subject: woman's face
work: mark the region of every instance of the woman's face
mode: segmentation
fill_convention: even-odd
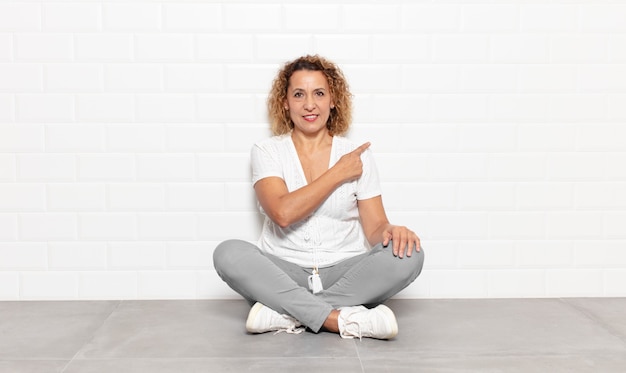
[[[321,71],[300,70],[292,73],[289,83],[285,105],[285,109],[289,110],[289,114],[291,119],[294,124],[294,131],[300,131],[306,134],[314,134],[320,131],[327,131],[326,124],[329,118],[331,109],[335,107],[330,94],[330,89],[326,77]]]

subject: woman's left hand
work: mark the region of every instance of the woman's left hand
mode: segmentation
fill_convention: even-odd
[[[404,226],[389,225],[383,232],[383,246],[387,246],[391,240],[393,248],[392,249],[393,255],[402,258],[406,255],[406,256],[410,257],[414,250],[419,253],[421,249],[419,237],[411,230]]]

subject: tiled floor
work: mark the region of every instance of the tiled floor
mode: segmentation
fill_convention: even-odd
[[[586,298],[580,299],[407,300],[393,300],[387,303],[396,312],[401,333],[392,341],[364,340],[343,340],[335,334],[321,333],[247,335],[243,327],[248,308],[244,301],[121,301],[81,302],[0,302],[0,372],[151,372],[367,372],[626,372],[626,298]]]

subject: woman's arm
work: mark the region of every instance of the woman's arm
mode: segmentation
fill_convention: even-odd
[[[270,219],[283,228],[302,220],[308,216],[324,202],[336,188],[344,183],[358,178],[362,173],[362,162],[360,156],[371,145],[367,143],[362,145],[353,151],[342,156],[336,164],[315,180],[300,189],[289,192],[284,180],[278,177],[267,177],[256,182],[254,187],[258,201]]]
[[[391,239],[393,242],[393,255],[403,258],[405,254],[410,257],[414,248],[418,253],[421,249],[419,237],[415,233],[404,226],[398,226],[390,224],[384,209],[381,195],[373,198],[358,201],[358,208],[362,226],[366,237],[371,246],[381,243],[386,247]]]

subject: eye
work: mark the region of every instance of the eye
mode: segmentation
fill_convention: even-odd
[[[322,91],[317,91],[316,94],[317,96],[322,97],[326,94]]]
[[[301,92],[295,92],[294,95],[294,97],[298,98],[303,97],[303,93]]]

